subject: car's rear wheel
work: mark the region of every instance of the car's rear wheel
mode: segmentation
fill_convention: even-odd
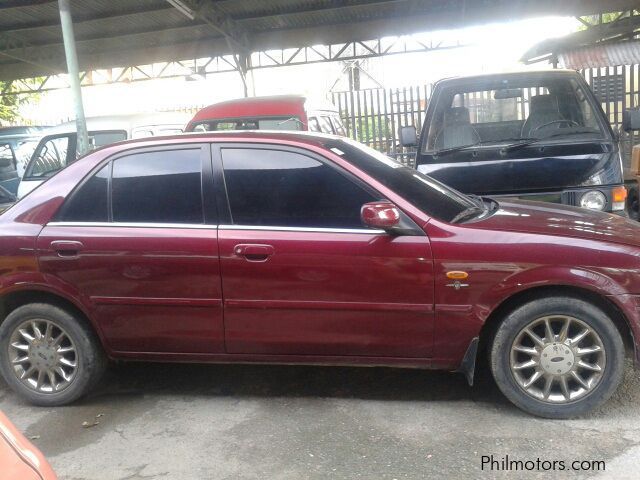
[[[84,321],[65,310],[53,305],[37,303],[22,306],[12,311],[0,325],[0,372],[8,384],[18,393],[32,403],[44,406],[55,406],[70,403],[82,396],[99,380],[106,366],[106,359],[99,343],[94,334]]]
[[[624,345],[620,334],[610,318],[601,309],[584,300],[568,297],[548,297],[529,302],[512,311],[499,326],[493,341],[490,361],[492,372],[498,386],[508,399],[522,409],[535,415],[551,418],[568,418],[584,414],[605,402],[615,391],[622,380],[624,369]]]

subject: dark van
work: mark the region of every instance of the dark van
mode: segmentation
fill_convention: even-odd
[[[419,142],[413,127],[404,127],[401,132],[401,144],[406,145],[419,145],[416,160],[417,169],[463,192],[486,196],[505,197],[545,201],[603,211],[623,213],[627,196],[618,141],[594,95],[582,77],[575,71],[550,70],[546,71],[484,75],[440,80],[434,87]]]

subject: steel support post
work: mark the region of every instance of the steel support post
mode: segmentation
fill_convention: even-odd
[[[77,152],[81,155],[85,153],[89,150],[89,142],[81,91],[79,70],[77,56],[70,6],[70,0],[58,0],[59,9],[63,38],[65,54],[72,97],[74,106],[77,131]]]

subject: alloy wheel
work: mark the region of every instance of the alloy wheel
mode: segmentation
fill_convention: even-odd
[[[9,360],[14,373],[20,382],[33,391],[46,394],[57,393],[65,389],[73,382],[78,370],[78,355],[74,344],[67,332],[58,325],[51,321],[42,319],[36,319],[23,322],[13,332],[8,345]]]
[[[510,370],[518,385],[529,395],[541,401],[556,404],[570,403],[584,397],[593,391],[602,379],[606,364],[606,353],[602,340],[596,331],[586,323],[574,317],[563,315],[551,315],[538,318],[528,324],[516,336],[510,349]]]

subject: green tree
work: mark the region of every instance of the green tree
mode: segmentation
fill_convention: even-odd
[[[19,110],[21,105],[28,103],[37,101],[40,97],[40,93],[19,94],[21,95],[14,94],[19,90],[15,81],[0,81],[0,124],[5,123],[16,123],[20,118]],[[42,82],[41,77],[22,81],[29,86],[35,86]]]
[[[10,94],[15,91],[15,87],[14,82],[8,81],[0,81],[0,121],[11,122],[15,121],[19,116],[18,109],[19,111],[19,106],[22,102],[20,96]]]

